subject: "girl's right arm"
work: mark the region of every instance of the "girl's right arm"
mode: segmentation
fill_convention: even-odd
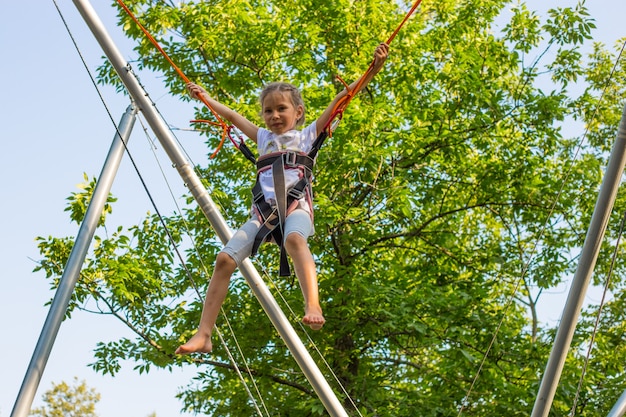
[[[227,106],[210,97],[206,91],[200,86],[194,83],[190,82],[186,86],[192,98],[200,100],[202,99],[200,97],[204,98],[218,115],[227,120],[235,126],[248,137],[256,143],[257,139],[258,126],[251,122],[246,118]]]

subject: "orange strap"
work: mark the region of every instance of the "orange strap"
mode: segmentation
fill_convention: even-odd
[[[138,26],[150,41],[170,64],[180,77],[186,84],[191,82],[187,76],[183,73],[167,54],[153,37],[138,20],[131,11],[124,3],[122,0],[117,0],[118,3]],[[203,96],[199,96],[198,98],[211,112],[217,121],[202,120],[198,121],[216,126],[220,126],[222,129],[222,136],[218,146],[211,156],[211,158],[214,158],[222,147],[229,132],[231,127],[223,121],[223,120]]]
[[[348,93],[337,102],[332,112],[329,120],[324,128],[331,137],[332,131],[331,125],[342,118],[343,112],[354,96],[356,92],[360,91],[363,86],[365,80],[372,70],[375,61],[372,61],[365,73],[361,76],[352,90],[349,87],[340,77],[337,77],[344,85]],[[185,75],[171,59],[146,29],[141,24],[122,0],[117,0],[118,4],[121,6],[174,69],[186,84],[191,81]],[[217,120],[216,122],[202,120],[202,122],[221,127],[223,132],[221,140],[217,148],[211,156],[211,158],[215,157],[223,145],[231,127],[225,123],[204,97],[200,96],[199,98],[209,109]],[[400,30],[416,9],[422,0],[416,0],[412,7],[398,26],[386,42],[389,46]]]
[[[405,23],[410,17],[419,5],[421,2],[421,0],[417,0],[413,5],[412,7],[406,15],[403,20],[395,30],[389,38],[386,43],[390,44],[396,36]]]
[[[344,110],[353,98],[356,92],[360,91],[363,86],[365,80],[372,70],[375,60],[373,60],[364,74],[360,77],[355,86],[351,91],[349,87],[339,76],[337,76],[338,80],[344,85],[348,93],[337,102],[332,112],[329,120],[324,128],[331,137],[334,127],[331,126],[341,120]],[[405,16],[404,18],[386,42],[387,46],[391,43],[405,23],[410,17],[422,1],[420,0],[416,0],[412,7]]]

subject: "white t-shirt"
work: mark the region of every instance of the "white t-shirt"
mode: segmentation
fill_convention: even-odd
[[[266,129],[260,127],[257,133],[257,148],[260,156],[275,152],[286,151],[290,150],[300,152],[308,153],[311,149],[317,133],[316,122],[314,122],[302,130],[291,130],[280,135],[277,135]],[[271,204],[275,204],[275,193],[273,180],[272,167],[259,174],[259,181],[266,201]],[[287,190],[296,184],[300,179],[299,175],[300,171],[296,168],[285,168],[285,184]],[[308,204],[301,200],[300,206],[310,212]]]

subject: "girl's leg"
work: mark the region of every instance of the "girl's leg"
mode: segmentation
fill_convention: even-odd
[[[175,352],[177,354],[186,354],[196,352],[201,352],[206,353],[211,352],[212,348],[211,335],[219,312],[227,294],[231,275],[235,271],[237,264],[231,256],[221,251],[217,256],[215,268],[207,290],[199,326],[197,331],[191,339],[179,347]]]
[[[285,248],[292,259],[296,275],[298,278],[303,295],[305,307],[305,314],[302,320],[305,324],[310,326],[313,330],[317,330],[321,329],[325,322],[319,300],[319,294],[316,267],[313,257],[308,246],[307,239],[304,237],[303,232],[308,234],[311,227],[311,222],[309,214],[303,210],[296,210],[286,219],[290,224],[286,226],[287,235],[285,241]],[[305,229],[304,225],[308,225],[308,231],[298,229]]]
[[[228,291],[230,279],[238,264],[250,255],[251,249],[260,224],[256,219],[251,219],[242,226],[232,237],[224,249],[217,255],[215,267],[209,285],[203,307],[200,323],[197,331],[191,339],[177,349],[175,353],[184,354],[195,352],[208,352],[212,351],[211,335],[220,310]]]

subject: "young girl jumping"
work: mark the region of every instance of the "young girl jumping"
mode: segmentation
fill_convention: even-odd
[[[337,102],[348,93],[345,89],[338,94],[317,120],[301,130],[295,130],[304,123],[305,107],[299,90],[288,83],[271,83],[264,88],[260,95],[261,114],[267,128],[261,128],[228,107],[211,98],[203,88],[190,82],[187,86],[192,98],[197,99],[202,95],[219,115],[230,122],[256,143],[260,157],[270,153],[282,151],[309,152],[314,141],[327,125]],[[211,336],[218,314],[227,294],[231,276],[242,261],[252,254],[255,238],[263,223],[254,214],[232,237],[216,258],[214,270],[208,287],[198,330],[186,343],[178,347],[176,354],[186,354],[194,352],[212,352]],[[291,258],[304,298],[304,315],[301,321],[315,330],[321,329],[325,321],[319,301],[318,285],[315,262],[309,249],[307,240],[314,232],[311,207],[303,196],[297,202],[295,208],[286,216],[283,229],[284,247]],[[361,88],[365,87],[380,70],[387,58],[389,46],[383,42],[375,49],[372,70],[365,75]],[[271,168],[259,173],[259,180],[265,200],[271,205],[277,204]],[[284,181],[287,190],[299,180],[297,169],[285,167]],[[351,91],[356,87],[356,82],[349,87]]]

